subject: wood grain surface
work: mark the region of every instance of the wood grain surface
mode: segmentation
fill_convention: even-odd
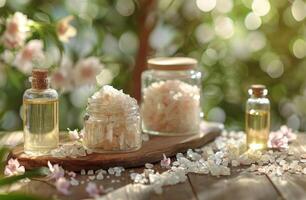
[[[231,170],[232,174],[229,176],[214,177],[209,175],[188,174],[188,181],[176,185],[163,187],[163,194],[156,194],[153,190],[153,188],[148,185],[133,184],[129,176],[131,172],[136,172],[141,173],[144,167],[127,169],[120,177],[106,177],[102,180],[94,180],[98,185],[102,185],[106,189],[113,188],[113,191],[107,193],[98,200],[112,200],[116,199],[129,200],[145,200],[149,199],[156,200],[211,200],[272,200],[284,199],[289,200],[306,200],[306,175],[286,174],[280,177],[269,175],[255,175],[246,171],[242,172],[239,167]],[[54,197],[61,200],[79,200],[90,199],[85,189],[88,183],[87,176],[83,176],[78,174],[76,179],[85,183],[71,188],[71,195],[66,196],[59,193],[54,186],[54,182],[44,178],[32,180],[26,183],[20,183],[11,186],[11,190],[16,190],[20,193],[31,194],[38,196],[45,200]],[[290,149],[296,154],[306,153],[306,134],[300,134],[297,140],[290,145]],[[15,138],[19,138],[18,134],[13,133],[4,138],[5,142],[0,141],[0,144],[15,143]],[[162,172],[159,164],[155,164],[153,169]]]
[[[10,156],[18,159],[21,164],[27,169],[31,169],[43,166],[47,166],[47,162],[49,161],[53,164],[60,164],[64,169],[74,171],[79,171],[82,169],[99,169],[103,168],[105,169],[116,166],[122,166],[126,168],[142,166],[146,163],[154,163],[161,160],[163,153],[168,156],[172,156],[179,152],[184,152],[188,149],[192,148],[192,149],[200,147],[216,138],[221,132],[221,127],[217,125],[207,123],[206,129],[202,129],[201,133],[195,135],[171,137],[161,136],[150,136],[150,140],[143,143],[142,148],[138,151],[126,153],[115,153],[109,154],[93,153],[83,157],[73,158],[65,157],[67,158],[62,158],[47,156],[32,157],[24,154],[22,145],[15,147],[12,151]]]

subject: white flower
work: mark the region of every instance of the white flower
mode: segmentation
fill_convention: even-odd
[[[75,18],[72,16],[67,16],[59,21],[57,25],[57,34],[59,38],[62,42],[68,42],[70,38],[75,36],[77,32],[75,28],[69,24]]]
[[[24,174],[25,170],[24,166],[21,166],[17,159],[15,159],[11,158],[8,162],[8,163],[5,168],[4,173],[7,176],[19,175]]]
[[[69,195],[70,193],[69,189],[70,185],[70,183],[66,178],[62,177],[58,179],[55,183],[56,189],[60,192],[65,195]]]
[[[75,67],[74,76],[75,84],[78,85],[94,85],[96,82],[96,77],[101,71],[104,67],[104,66],[99,60],[97,57],[88,57],[77,62]]]
[[[28,24],[27,26],[28,22],[27,16],[19,12],[15,12],[13,16],[9,17],[6,22],[6,28],[2,38],[4,46],[10,49],[20,47],[24,45],[25,40],[27,36],[27,32],[29,31]]]
[[[48,166],[51,173],[49,176],[50,179],[55,179],[57,180],[63,177],[65,173],[64,169],[57,164],[53,165],[49,162],[51,161],[48,161]]]
[[[15,59],[13,63],[20,71],[26,74],[30,74],[35,64],[42,61],[44,58],[43,45],[42,41],[38,40],[31,40],[18,52]]]

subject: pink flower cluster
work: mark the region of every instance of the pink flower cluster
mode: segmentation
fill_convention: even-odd
[[[13,16],[9,17],[6,21],[6,29],[2,37],[2,40],[5,47],[9,49],[17,48],[23,46],[25,41],[27,37],[27,34],[29,30],[28,25],[28,21],[27,16],[19,12],[16,12]]]
[[[64,177],[65,173],[64,169],[60,166],[58,164],[52,165],[48,160],[48,166],[50,171],[49,178],[55,180],[55,186],[59,192],[65,195],[69,195],[70,194],[69,187],[70,189],[70,184],[69,180],[68,180]]]
[[[24,166],[21,166],[18,160],[16,159],[11,158],[8,162],[8,163],[5,168],[4,173],[7,176],[11,176],[24,174],[25,170]]]
[[[35,66],[42,66],[47,67],[58,61],[51,59],[44,50],[44,46],[42,40],[38,40],[36,39],[27,41],[31,35],[31,27],[41,28],[39,23],[28,19],[27,16],[19,12],[13,13],[13,15],[6,19],[6,25],[5,30],[0,39],[6,49],[2,55],[0,56],[7,65],[11,65],[15,67],[24,74],[29,75]],[[63,91],[70,91],[74,86],[77,87],[85,85],[96,85],[96,80],[99,85],[110,84],[113,78],[112,72],[108,69],[104,68],[104,66],[97,57],[80,58],[75,64],[64,54],[63,54],[59,68],[53,70],[51,78],[52,87],[56,89],[60,89]],[[70,24],[74,18],[73,16],[67,16],[57,22],[55,27],[58,39],[63,42],[67,42],[77,34],[77,30],[72,26]]]
[[[269,136],[268,147],[273,148],[288,148],[288,143],[296,139],[296,134],[293,133],[292,129],[291,129],[284,125],[285,126],[281,126],[279,130],[275,132],[271,132]]]

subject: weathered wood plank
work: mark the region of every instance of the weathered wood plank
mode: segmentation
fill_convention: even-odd
[[[183,183],[172,186],[167,186],[163,188],[163,194],[155,194],[153,186],[148,185],[132,184],[130,177],[130,170],[126,170],[120,177],[112,176],[105,176],[103,180],[97,180],[93,181],[98,185],[102,185],[106,191],[111,188],[114,190],[101,197],[101,199],[107,199],[111,200],[116,199],[141,200],[148,200],[146,199],[155,200],[171,199],[182,200],[196,200],[190,184],[188,181]],[[33,180],[20,188],[18,191],[23,193],[35,195],[42,197],[42,198],[55,197],[62,200],[71,200],[88,199],[89,197],[85,189],[87,185],[88,181],[88,177],[78,174],[76,179],[80,181],[84,181],[84,184],[80,184],[79,186],[75,186],[71,187],[71,194],[67,196],[63,195],[58,192],[54,186],[52,181],[48,180],[45,178],[37,180]],[[132,170],[134,172],[141,173],[143,170],[143,168],[137,168]],[[155,169],[162,172],[159,166],[156,166]]]
[[[277,192],[266,176],[259,176],[244,172],[243,173],[235,172],[230,176],[217,178],[209,175],[205,175],[189,174],[190,181],[193,188],[199,200],[230,200],[234,199],[255,200],[272,200],[281,199]]]
[[[306,175],[299,174],[301,175],[285,173],[282,177],[272,176],[273,175],[268,175],[268,177],[274,185],[284,199],[293,200],[299,200],[306,199]],[[294,156],[300,157],[301,154],[305,154],[306,152],[306,135],[304,134],[299,134],[297,140],[296,140],[291,144],[290,145],[290,151],[294,152]]]

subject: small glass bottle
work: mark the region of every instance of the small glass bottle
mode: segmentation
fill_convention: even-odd
[[[56,90],[49,88],[49,84],[48,71],[44,69],[34,69],[32,72],[32,77],[29,79],[33,88],[26,90],[23,96],[23,113],[24,135],[24,153],[32,155],[44,155],[50,153],[50,151],[58,147],[59,143],[59,129],[58,96]]]
[[[247,144],[248,148],[256,150],[266,149],[270,130],[270,101],[266,96],[268,93],[268,91],[264,85],[252,85],[248,92],[250,96],[246,104],[246,124]]]
[[[161,57],[159,58],[153,58],[148,60],[148,68],[142,75],[142,101],[141,105],[142,123],[142,130],[147,133],[157,135],[164,135],[173,136],[193,134],[199,133],[200,122],[202,118],[201,103],[201,72],[197,70],[197,62],[195,59],[186,57]]]

